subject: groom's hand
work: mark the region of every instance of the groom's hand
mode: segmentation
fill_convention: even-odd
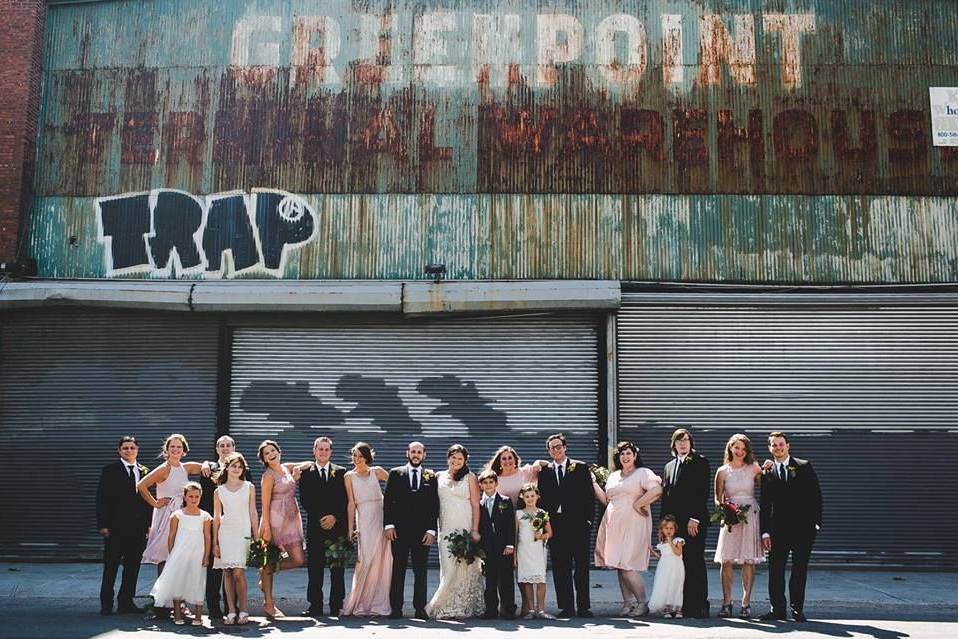
[[[326,515],[320,519],[320,524],[321,528],[325,530],[329,530],[333,528],[336,523],[336,519],[334,515]]]
[[[391,542],[395,541],[397,537],[396,530],[393,526],[392,528],[387,528],[384,533],[387,540]]]
[[[694,520],[689,520],[687,527],[688,534],[690,537],[694,537],[698,535],[699,529],[699,522]]]
[[[772,547],[772,540],[770,536],[767,536],[762,538],[762,547],[765,552],[770,552]]]
[[[422,539],[422,544],[426,546],[430,546],[434,544],[435,537],[432,533],[427,532]]]

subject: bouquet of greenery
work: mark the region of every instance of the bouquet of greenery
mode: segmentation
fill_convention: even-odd
[[[550,518],[548,512],[544,510],[540,510],[533,515],[528,513],[523,514],[522,519],[527,520],[531,520],[531,524],[534,530],[539,533],[544,533],[546,523],[550,521]]]
[[[727,527],[728,531],[732,533],[732,527],[736,524],[747,522],[747,513],[750,509],[750,505],[746,504],[739,505],[725,499],[717,508],[710,518],[711,523],[718,523]]]
[[[610,474],[610,472],[608,468],[595,464],[589,464],[589,469],[597,484],[604,489]]]
[[[485,552],[480,543],[476,542],[472,539],[471,534],[467,529],[460,529],[449,534],[446,538],[449,554],[459,562],[471,564],[477,560],[482,561],[485,559]]]
[[[271,567],[274,572],[279,570],[280,564],[289,558],[288,553],[277,546],[262,539],[251,539],[247,557],[247,566],[255,568],[264,568]]]
[[[324,541],[324,553],[327,566],[335,568],[342,568],[355,564],[357,558],[356,547],[343,536],[334,540],[328,539]]]

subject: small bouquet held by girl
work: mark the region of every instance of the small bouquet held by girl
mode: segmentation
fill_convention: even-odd
[[[726,499],[718,507],[713,513],[710,518],[711,523],[717,523],[727,528],[729,532],[732,532],[732,527],[737,524],[744,523],[747,521],[747,514],[751,507],[749,504],[737,504]]]
[[[520,490],[519,497],[524,507],[516,511],[517,524],[516,535],[516,549],[514,562],[517,569],[517,581],[521,589],[522,601],[520,617],[527,619],[553,619],[545,610],[546,588],[546,555],[545,544],[553,535],[548,513],[536,506],[541,494],[535,484],[527,483]]]
[[[262,569],[271,565],[273,572],[277,572],[281,563],[289,559],[289,554],[281,548],[261,538],[250,539],[250,544],[247,559],[247,567]]]
[[[664,617],[683,618],[682,609],[685,569],[682,555],[685,540],[675,536],[677,525],[675,518],[667,514],[660,522],[659,529],[661,541],[652,552],[659,560],[655,573],[652,591],[648,604],[650,614],[660,614]]]

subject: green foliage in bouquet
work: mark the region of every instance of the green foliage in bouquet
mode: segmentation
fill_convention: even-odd
[[[610,475],[610,472],[608,468],[595,464],[589,464],[589,469],[597,484],[604,489],[607,481]]]
[[[247,566],[254,568],[265,568],[270,567],[274,572],[279,570],[280,564],[284,561],[289,559],[288,553],[277,546],[262,539],[251,539],[247,557]]]
[[[469,531],[465,529],[460,529],[449,534],[446,538],[449,554],[458,561],[468,564],[473,564],[476,560],[483,561],[485,558],[485,552],[481,545],[473,540]]]
[[[344,568],[348,566],[352,566],[357,561],[357,554],[355,546],[344,537],[341,537],[334,540],[328,539],[324,541],[324,553],[327,566],[337,568]]]

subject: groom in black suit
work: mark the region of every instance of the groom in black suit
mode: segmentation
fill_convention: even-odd
[[[414,592],[413,601],[416,619],[428,619],[426,612],[427,562],[429,551],[435,540],[439,513],[438,485],[435,473],[421,466],[425,456],[425,446],[419,442],[411,442],[407,448],[407,465],[391,469],[384,493],[384,535],[392,543],[393,565],[390,589],[391,618],[395,619],[403,617],[404,590],[406,569],[411,554],[414,576]]]
[[[761,482],[760,517],[763,547],[769,554],[769,594],[771,609],[762,620],[786,620],[785,569],[790,554],[792,565],[789,587],[792,617],[796,621],[805,621],[804,606],[808,565],[814,541],[822,524],[822,498],[818,478],[810,462],[790,456],[790,441],[785,433],[776,431],[769,434],[768,443],[774,462],[766,462]]]
[[[494,470],[488,469],[479,474],[479,483],[483,494],[481,500],[479,529],[482,546],[486,555],[484,564],[485,582],[485,610],[484,619],[493,619],[499,617],[500,603],[504,618],[510,619],[515,616],[515,583],[513,566],[515,558],[516,528],[516,513],[512,501],[497,492],[498,478]]]
[[[114,584],[120,565],[123,564],[123,574],[117,600],[117,611],[121,613],[142,613],[143,609],[135,605],[134,598],[140,565],[152,516],[152,509],[138,494],[136,488],[137,482],[148,474],[148,469],[137,462],[138,446],[135,437],[128,435],[121,438],[118,444],[119,459],[103,467],[97,488],[96,509],[97,528],[104,539],[104,564],[100,594],[100,614],[113,615]]]
[[[557,602],[560,609],[558,616],[565,619],[574,616],[589,618],[594,616],[591,611],[589,585],[590,553],[590,538],[595,509],[595,500],[591,473],[586,463],[566,457],[566,437],[562,433],[551,435],[547,440],[547,447],[552,460],[539,474],[540,507],[549,513],[553,536],[549,543]]]
[[[299,485],[301,503],[308,516],[307,534],[308,570],[307,598],[310,607],[303,613],[308,616],[323,616],[323,581],[326,565],[325,542],[344,539],[347,533],[347,495],[345,487],[345,468],[331,463],[333,441],[328,437],[323,436],[316,439],[313,446],[314,462],[301,473]],[[344,567],[330,567],[330,593],[329,604],[330,616],[337,617],[342,607],[345,596]]]
[[[687,429],[681,428],[674,431],[671,438],[671,450],[674,458],[665,465],[661,516],[672,515],[676,520],[677,525],[676,536],[684,539],[683,561],[685,569],[685,578],[683,590],[683,615],[687,617],[706,618],[709,614],[707,576],[705,556],[705,544],[709,519],[708,504],[711,474],[709,460],[695,451],[692,435]]]

